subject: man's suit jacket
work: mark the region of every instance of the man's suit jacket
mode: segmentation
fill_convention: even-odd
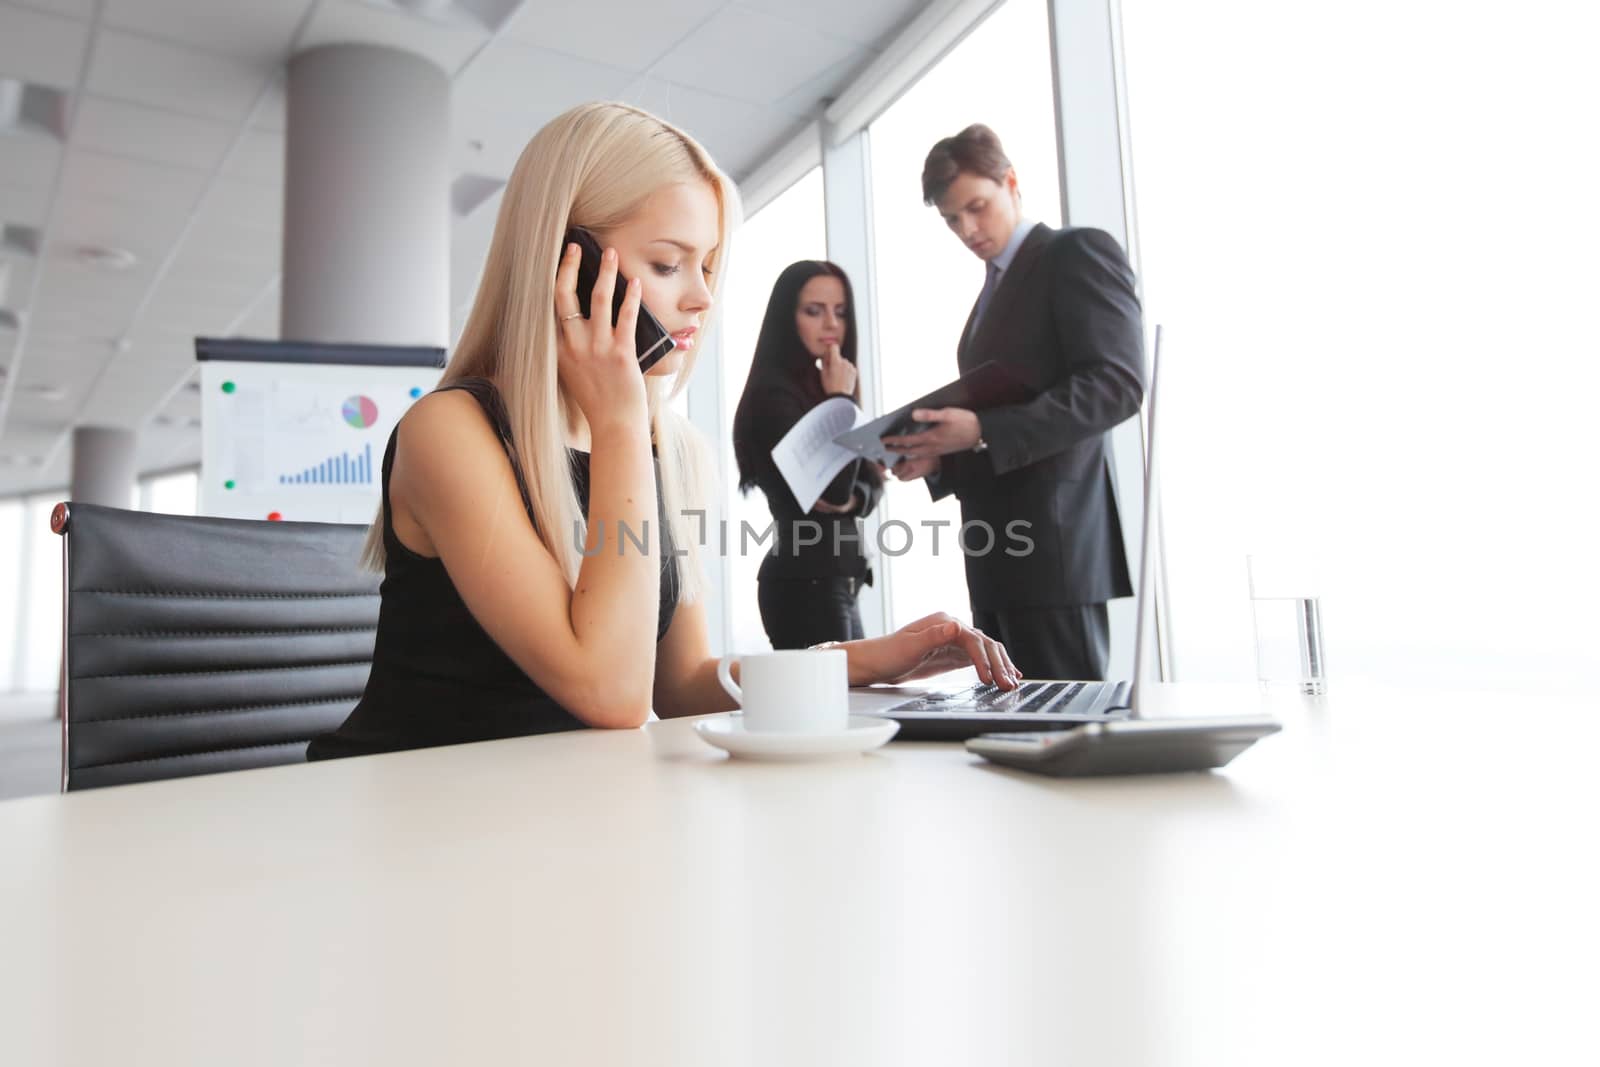
[[[1088,604],[1133,595],[1111,467],[1107,431],[1139,411],[1144,391],[1143,332],[1133,273],[1117,241],[1103,231],[1085,228],[1057,230],[1040,223],[1031,230],[997,286],[975,331],[970,315],[957,352],[963,374],[989,359],[1008,365],[1037,389],[1031,400],[977,412],[987,452],[946,454],[939,473],[927,479],[935,500],[953,492],[960,498],[963,523],[984,521],[994,530],[994,550],[965,559],[971,605],[979,610]],[[1016,519],[1029,523],[1021,535],[1033,541],[1031,551],[1015,556],[1029,546],[1006,532]],[[965,541],[975,554],[987,537],[972,530]]]

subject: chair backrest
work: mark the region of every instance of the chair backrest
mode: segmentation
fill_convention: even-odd
[[[311,738],[338,726],[357,702],[369,673],[378,616],[380,578],[358,564],[365,526],[173,516],[70,503],[56,506],[51,525],[64,539],[64,645],[60,700],[63,725],[62,791],[299,762]]]

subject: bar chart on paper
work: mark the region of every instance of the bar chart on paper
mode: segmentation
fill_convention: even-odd
[[[212,362],[202,363],[203,467],[201,505],[206,514],[255,519],[369,524],[378,507],[383,452],[403,414],[437,382],[437,368]]]
[[[325,484],[330,485],[372,485],[372,444],[366,443],[358,456],[347,452],[329,457],[316,465],[292,474],[280,474],[279,483],[285,485]]]

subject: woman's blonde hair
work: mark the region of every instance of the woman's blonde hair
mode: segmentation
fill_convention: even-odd
[[[441,386],[468,377],[492,378],[499,387],[510,421],[514,449],[526,479],[538,535],[575,584],[582,556],[573,531],[585,529],[583,510],[573,484],[564,431],[574,408],[559,386],[557,370],[557,324],[554,306],[555,279],[566,229],[574,225],[605,233],[625,223],[652,193],[667,185],[703,181],[711,186],[719,205],[719,241],[710,259],[713,310],[726,266],[729,231],[739,214],[733,185],[692,137],[652,114],[621,103],[589,103],[573,108],[545,125],[526,147],[508,180],[476,298],[455,350],[439,381]],[[659,463],[662,504],[681,555],[676,560],[681,600],[694,600],[704,583],[699,558],[701,524],[684,513],[703,504],[708,452],[695,430],[667,404],[686,386],[700,344],[695,345],[675,376],[646,378],[651,425]],[[385,561],[382,506],[364,547],[364,563],[381,571]]]

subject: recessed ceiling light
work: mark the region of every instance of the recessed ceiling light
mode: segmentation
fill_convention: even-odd
[[[78,247],[76,257],[79,262],[92,268],[110,271],[127,271],[138,265],[138,257],[133,253],[125,249],[91,245]]]
[[[475,27],[491,33],[496,32],[519,5],[520,0],[365,0],[367,6],[396,11],[442,25]]]
[[[20,324],[19,314],[8,309],[0,308],[0,332],[14,331],[18,329]]]
[[[22,388],[24,393],[38,400],[49,402],[58,402],[67,398],[68,393],[65,387],[53,385],[30,385]]]
[[[60,141],[64,138],[66,111],[66,94],[59,90],[23,82],[17,79],[0,77],[0,133],[16,135],[43,135]]]
[[[39,244],[39,229],[9,222],[0,227],[0,255],[33,259],[37,255]]]

